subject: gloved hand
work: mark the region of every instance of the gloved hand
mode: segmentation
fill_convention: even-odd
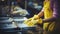
[[[30,27],[33,26],[34,26],[34,25],[36,22],[37,21],[32,19],[34,18],[30,18],[26,20],[25,19],[24,24],[25,24]]]
[[[34,15],[33,17],[26,20],[23,22],[29,22],[27,21],[35,20],[39,19],[38,15]]]
[[[42,19],[41,18],[39,19],[35,19],[31,18],[29,19],[24,21],[24,25],[25,24],[30,27],[35,25],[36,23],[41,24],[42,24]]]
[[[31,27],[35,25],[37,22],[35,20],[31,20],[33,21],[30,21],[26,23],[27,25],[27,26]]]
[[[30,18],[26,20],[25,19],[24,24],[25,24],[32,20],[32,18]]]
[[[42,24],[42,18],[36,20],[38,24]]]

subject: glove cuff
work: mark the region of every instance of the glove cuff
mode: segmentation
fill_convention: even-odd
[[[40,17],[38,15],[34,15],[34,19],[35,18],[39,19]]]

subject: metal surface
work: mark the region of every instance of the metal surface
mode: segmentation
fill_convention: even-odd
[[[37,30],[36,26],[33,26],[33,27],[28,27],[28,26],[26,26],[26,24],[23,24],[24,20],[28,19],[26,17],[13,17],[12,19],[11,17],[0,17],[0,32],[2,32],[3,34],[7,33],[7,34],[11,33],[11,34],[29,34],[31,32],[35,34],[42,31],[38,28],[38,31]],[[8,33],[8,32],[10,32]],[[4,32],[4,33],[3,33]]]
[[[23,24],[22,24],[24,20],[28,19],[25,17],[12,17],[14,18],[6,17],[0,17],[0,29],[4,29],[8,28],[6,29],[11,28],[16,28],[16,24],[15,26],[16,23],[19,27],[22,27]],[[14,23],[13,24],[13,22],[14,22]],[[24,26],[25,26],[25,25],[24,24]]]

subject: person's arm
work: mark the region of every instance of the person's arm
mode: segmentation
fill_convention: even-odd
[[[34,19],[38,19],[42,17],[44,12],[44,9],[42,9],[38,14],[33,16],[32,18]],[[44,8],[44,7],[43,6],[43,8]]]
[[[42,8],[42,9],[38,14],[39,17],[42,17],[44,14],[44,8]]]
[[[55,17],[50,17],[52,18],[43,19],[43,21],[42,19],[43,23],[49,22],[52,22],[56,20],[56,18]]]

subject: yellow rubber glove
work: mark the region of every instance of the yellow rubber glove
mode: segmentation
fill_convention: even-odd
[[[31,18],[35,19],[39,19],[39,16],[37,15],[35,15]]]
[[[38,24],[42,24],[42,19],[41,18],[36,20]]]
[[[34,15],[33,17],[28,19],[24,21],[24,25],[25,24],[29,26],[34,26],[36,23],[41,24],[42,23],[42,19],[41,18],[40,19],[38,15]]]
[[[32,20],[32,18],[30,18],[26,20],[25,19],[24,24],[26,24]]]
[[[35,25],[36,23],[41,24],[42,24],[42,19],[40,18],[41,19],[36,19],[34,20],[33,18],[29,18],[31,19],[25,20],[24,24],[25,24],[30,27]]]
[[[35,25],[37,22],[36,20],[32,20],[34,19],[32,18],[29,19],[24,21],[24,25],[25,24],[30,27]]]
[[[34,20],[30,21],[26,24],[30,27],[34,26],[37,22]]]

